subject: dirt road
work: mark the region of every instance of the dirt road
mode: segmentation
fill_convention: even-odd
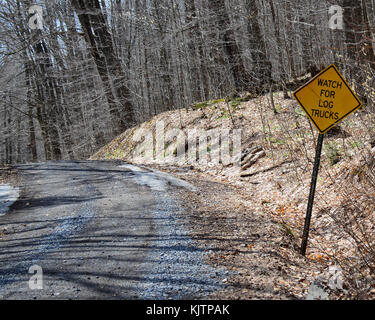
[[[204,252],[195,246],[184,227],[178,219],[179,206],[172,197],[173,190],[186,186],[173,179],[121,163],[101,161],[63,161],[18,166],[21,196],[8,213],[0,218],[0,299],[161,299],[200,298],[213,291],[221,289],[221,281],[227,274],[225,270],[218,270],[204,263]]]

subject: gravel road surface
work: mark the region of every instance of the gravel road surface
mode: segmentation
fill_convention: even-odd
[[[0,298],[5,299],[201,299],[211,292],[223,288],[222,280],[227,276],[227,271],[214,268],[204,263],[205,252],[198,248],[189,236],[179,204],[173,195],[173,189],[189,187],[186,183],[167,175],[113,161],[61,161],[17,166],[21,182],[19,187],[21,196],[8,213],[0,217]],[[42,277],[38,278],[35,270],[42,270]]]

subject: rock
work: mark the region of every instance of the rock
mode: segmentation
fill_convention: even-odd
[[[306,300],[329,300],[329,294],[326,292],[324,287],[319,279],[315,279],[311,285],[310,286]]]
[[[344,276],[342,270],[339,266],[335,265],[334,266],[330,266],[328,271],[329,275],[328,287],[333,290],[341,290],[345,292],[345,291],[343,288]]]
[[[243,155],[241,159],[241,166],[242,170],[245,170],[252,166],[254,164],[261,158],[265,157],[266,155],[265,151],[261,148],[263,147],[252,147],[252,148],[245,150]]]
[[[252,146],[254,147],[246,148],[242,151],[241,160],[242,161],[249,155],[255,154],[256,153],[262,150],[262,147],[256,146]]]

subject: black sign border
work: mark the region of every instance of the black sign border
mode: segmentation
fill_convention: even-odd
[[[341,74],[338,69],[334,64],[332,64],[323,70],[309,81],[305,84],[296,90],[293,94],[294,97],[310,119],[321,134],[322,134],[326,133],[352,113],[358,109],[363,105],[356,95],[347,83],[346,81]],[[302,104],[301,102],[296,95],[299,92],[322,75],[331,69],[332,68],[334,68],[337,73],[359,104],[353,109],[335,122],[325,129],[323,130],[316,124],[312,117]]]

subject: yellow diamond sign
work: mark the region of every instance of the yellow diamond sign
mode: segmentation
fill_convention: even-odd
[[[354,111],[361,107],[361,102],[340,73],[335,65],[330,65],[307,83],[296,91],[294,95],[295,98],[306,113],[314,125],[321,134],[325,133],[331,129]]]

